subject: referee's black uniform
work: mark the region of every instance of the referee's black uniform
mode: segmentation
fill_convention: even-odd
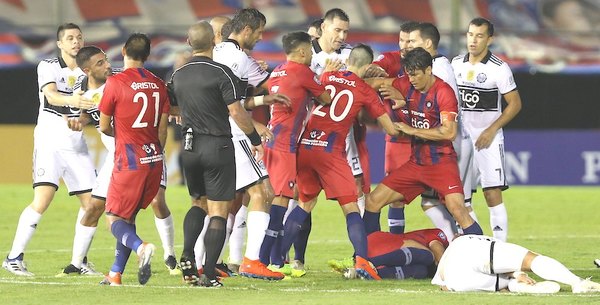
[[[182,151],[182,160],[189,192],[194,199],[206,195],[209,200],[218,201],[234,200],[236,175],[234,147],[231,138],[231,127],[228,119],[229,115],[228,105],[241,100],[245,90],[240,81],[227,66],[218,63],[207,57],[195,56],[191,61],[175,71],[168,85],[172,103],[179,106],[181,111],[184,141],[189,141],[189,132],[193,135],[191,148]]]

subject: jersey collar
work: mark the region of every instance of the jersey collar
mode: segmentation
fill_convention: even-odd
[[[67,68],[67,64],[66,63],[60,55],[58,57],[59,64],[61,68]]]
[[[236,40],[228,38],[229,39],[224,40],[224,42],[230,42],[234,44],[238,49],[242,50],[241,46],[240,46],[239,42],[236,41]]]
[[[485,57],[480,61],[482,64],[486,64],[488,62],[492,55],[491,51],[488,50],[488,51]],[[469,57],[470,55],[471,54],[467,53],[466,54],[464,57],[463,62],[465,63],[469,61]]]
[[[316,54],[320,53],[322,50],[318,42],[318,39],[313,39],[312,42],[312,46]],[[338,54],[341,54],[342,48],[341,46],[339,49],[338,49],[334,51]]]

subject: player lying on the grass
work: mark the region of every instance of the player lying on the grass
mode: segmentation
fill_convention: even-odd
[[[451,243],[444,253],[438,265],[437,271],[431,283],[437,285],[446,291],[506,291],[528,293],[555,293],[561,289],[557,282],[571,286],[572,293],[581,293],[600,292],[600,284],[579,277],[567,269],[563,264],[552,258],[535,253],[519,245],[504,242],[491,237],[474,235],[466,235],[457,238]],[[530,271],[547,281],[537,283],[525,273]]]
[[[441,229],[423,229],[400,234],[378,231],[373,233],[368,236],[368,256],[370,261],[376,266],[379,276],[385,279],[398,279],[400,280],[410,278],[420,279],[432,277],[436,266],[448,244],[448,239]],[[356,278],[356,273],[353,267],[353,264],[349,264],[349,260],[340,261],[332,260],[327,263],[336,271],[343,273],[346,278]]]

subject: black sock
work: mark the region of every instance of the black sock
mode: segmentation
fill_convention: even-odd
[[[206,252],[205,256],[204,273],[209,279],[216,279],[216,275],[215,271],[216,263],[224,244],[226,232],[226,219],[222,217],[212,216],[210,220],[204,240]]]
[[[184,247],[182,252],[182,256],[187,258],[194,259],[194,247],[197,240],[202,230],[204,225],[204,221],[206,214],[204,210],[196,206],[192,206],[186,214],[183,225],[184,235]]]

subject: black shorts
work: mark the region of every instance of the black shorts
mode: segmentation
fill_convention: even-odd
[[[235,154],[232,139],[227,137],[217,137],[205,135],[194,134],[193,145],[193,151],[182,151],[182,162],[189,193],[192,197],[197,199],[202,196],[207,196],[208,200],[217,201],[226,201],[233,200],[235,195],[236,179]]]

